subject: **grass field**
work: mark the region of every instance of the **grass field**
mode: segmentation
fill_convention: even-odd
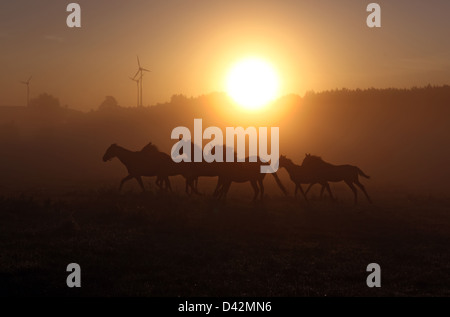
[[[450,296],[450,199],[400,194],[376,193],[374,206],[362,201],[358,206],[353,206],[350,199],[336,202],[312,200],[309,204],[292,197],[267,197],[264,202],[251,203],[247,197],[232,197],[226,202],[217,202],[208,196],[204,197],[152,192],[140,194],[131,191],[120,195],[114,189],[72,191],[50,199],[43,196],[11,195],[0,198],[0,295],[67,296],[324,296]],[[66,286],[67,265],[73,262],[80,264],[82,288],[71,289]],[[380,264],[382,288],[370,288],[366,287],[367,265],[373,262]]]

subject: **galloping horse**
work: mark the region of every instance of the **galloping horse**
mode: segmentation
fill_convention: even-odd
[[[355,205],[357,202],[357,190],[353,184],[355,184],[362,190],[366,197],[369,202],[372,203],[370,198],[365,189],[364,185],[360,183],[358,176],[360,175],[364,177],[369,179],[371,177],[364,173],[361,169],[355,166],[349,165],[334,165],[327,162],[323,161],[321,157],[315,156],[307,153],[303,161],[302,166],[309,169],[315,173],[317,177],[320,182],[338,182],[343,181],[350,187],[354,194],[354,199]],[[312,185],[312,183],[307,190],[306,193],[307,194]]]
[[[320,197],[321,199],[323,195],[324,189],[328,189],[327,190],[330,196],[333,200],[333,196],[330,187],[328,183],[318,179],[317,175],[312,171],[303,166],[297,165],[285,156],[281,155],[279,161],[279,167],[286,169],[291,179],[295,185],[295,192],[294,196],[296,196],[299,188],[301,192],[306,201],[308,200],[306,194],[303,190],[301,184],[310,184],[310,188],[311,186],[319,182],[322,186]]]
[[[147,149],[143,151],[131,151],[113,143],[106,151],[103,157],[103,162],[109,161],[116,157],[125,165],[128,171],[128,175],[124,178],[122,180],[119,187],[120,192],[125,182],[133,178],[135,178],[144,192],[145,189],[141,176],[157,176],[161,179],[157,183],[161,187],[163,180],[170,189],[170,185],[168,175],[165,175],[165,171],[161,169],[161,166],[165,166],[165,164],[169,164],[163,155],[153,155],[149,153],[155,153],[154,150]],[[156,152],[164,154],[164,153],[157,151],[155,146]]]
[[[149,143],[141,149],[141,153],[145,153],[145,154],[150,156],[151,161],[158,166],[158,174],[156,184],[161,190],[163,181],[165,182],[166,188],[164,189],[172,191],[171,185],[168,176],[183,175],[183,171],[180,166],[175,163],[169,155],[163,152],[159,151],[155,144]]]
[[[184,162],[184,161],[177,163],[179,167],[183,170],[183,175],[186,180],[186,194],[195,193],[199,195],[198,188],[198,180],[199,176],[218,176],[213,173],[211,173],[208,168],[206,172],[203,164],[198,164],[203,162],[195,162],[194,163],[192,159],[191,162]],[[194,155],[194,151],[198,150],[202,151],[202,149],[190,140],[185,140],[180,136],[177,147],[172,149],[172,156],[176,158],[177,154],[181,155],[188,155],[188,153],[184,153],[184,147],[186,146],[190,148],[191,159]],[[189,193],[189,187],[192,190]]]
[[[164,181],[167,189],[171,189],[169,176],[180,175],[186,177],[186,192],[189,186],[193,192],[198,193],[194,182],[200,176],[219,177],[214,195],[220,199],[223,195],[225,198],[232,182],[250,182],[255,192],[254,201],[258,196],[259,193],[263,199],[264,190],[263,181],[265,174],[260,172],[261,161],[258,157],[258,162],[247,162],[238,163],[232,162],[213,162],[209,163],[205,162],[185,162],[175,163],[169,155],[159,151],[155,145],[149,143],[140,151],[130,151],[116,144],[112,144],[107,150],[103,157],[103,161],[108,161],[116,157],[125,165],[128,171],[128,175],[122,179],[119,188],[120,192],[125,182],[133,178],[137,180],[143,191],[145,191],[141,176],[157,176],[157,185],[161,188]],[[276,174],[272,173],[281,190],[286,194],[286,190]]]
[[[225,200],[232,182],[242,183],[246,182],[250,182],[254,191],[253,201],[257,199],[259,194],[262,201],[264,194],[264,186],[263,181],[267,173],[261,173],[261,164],[262,160],[258,157],[256,162],[250,162],[248,157],[244,162],[228,162],[220,163],[221,170],[214,195],[219,199],[223,196]],[[281,182],[276,172],[270,173],[274,177],[277,184],[285,195],[287,195],[287,191]]]
[[[209,163],[204,161],[200,162],[193,162],[191,159],[191,162],[183,162],[177,163],[183,171],[183,175],[186,179],[186,193],[189,195],[188,188],[191,188],[191,192],[193,192],[199,195],[198,188],[198,177],[219,177],[219,181],[218,182],[215,190],[213,196],[217,196],[223,185],[220,181],[220,175],[224,174],[223,169],[223,163],[215,162],[211,162]],[[187,154],[183,151],[182,145],[190,147],[191,158],[193,157],[195,149],[203,151],[200,147],[196,145],[190,140],[185,140],[181,138],[179,144],[172,152],[173,155],[178,154],[183,155]],[[209,152],[209,155],[214,155],[216,147],[212,147]],[[223,154],[225,158],[226,148],[227,146],[223,145]],[[235,156],[236,159],[236,153]]]
[[[209,155],[214,155],[218,146],[222,147],[222,162],[182,162],[178,163],[183,170],[183,174],[186,178],[186,186],[190,186],[195,193],[199,194],[196,187],[192,182],[199,177],[218,177],[218,181],[214,191],[213,196],[219,198],[226,197],[232,182],[242,183],[247,181],[251,183],[254,191],[254,195],[253,200],[257,200],[259,193],[263,199],[264,189],[263,181],[265,174],[260,172],[261,159],[257,158],[257,162],[250,162],[248,157],[245,162],[225,162],[226,153],[228,148],[224,145],[218,145],[210,149]],[[275,172],[272,174],[281,190],[286,194],[286,190]],[[187,146],[191,146],[191,155],[193,155],[195,146],[189,139]],[[237,160],[237,154],[234,152],[234,159]],[[180,146],[174,150],[178,153]]]

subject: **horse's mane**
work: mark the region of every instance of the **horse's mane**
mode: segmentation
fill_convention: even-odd
[[[283,156],[281,157],[289,163],[292,164],[294,164],[292,160],[289,158],[285,156]]]
[[[317,161],[326,162],[319,156],[313,155],[309,155],[309,158],[314,160]]]
[[[151,143],[149,143],[141,149],[141,152],[151,152],[151,153],[155,152],[159,152],[159,151],[156,145],[155,145],[150,142]]]
[[[283,158],[286,162],[287,160],[287,163],[292,165],[296,167],[300,167],[300,165],[296,164],[292,161],[293,160],[285,156],[283,156]]]
[[[118,148],[124,150],[128,150],[126,149],[125,148],[121,146],[116,143],[114,143],[109,147],[114,148],[112,147]]]
[[[307,160],[311,163],[314,164],[324,165],[328,165],[326,166],[332,165],[332,164],[325,161],[319,156],[313,155],[307,155],[307,158],[304,159]]]

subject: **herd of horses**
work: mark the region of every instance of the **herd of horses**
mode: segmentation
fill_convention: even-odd
[[[239,183],[250,182],[254,192],[253,200],[264,197],[264,186],[263,181],[266,175],[260,172],[261,160],[257,159],[255,163],[247,159],[243,162],[236,163],[232,162],[183,162],[175,163],[167,153],[162,152],[151,142],[139,151],[131,151],[113,143],[106,151],[103,157],[104,162],[111,160],[116,157],[124,164],[128,171],[128,175],[120,182],[119,191],[121,190],[125,182],[134,178],[145,192],[145,188],[141,177],[156,177],[156,185],[162,190],[172,190],[169,177],[179,175],[185,177],[185,190],[188,195],[193,193],[201,195],[197,188],[199,177],[219,177],[213,195],[218,199],[225,199],[232,183],[235,182]],[[330,197],[334,199],[328,182],[345,182],[353,192],[355,205],[357,201],[357,189],[355,185],[361,189],[370,203],[372,202],[364,186],[359,180],[359,176],[370,178],[360,168],[350,165],[334,165],[324,161],[318,156],[307,154],[300,166],[282,154],[279,159],[279,168],[285,168],[291,180],[295,185],[295,197],[299,189],[306,201],[307,195],[313,185],[318,184],[322,186],[320,195],[321,199],[326,189]],[[276,172],[271,174],[283,193],[288,195]],[[306,191],[303,190],[302,185],[309,185]]]

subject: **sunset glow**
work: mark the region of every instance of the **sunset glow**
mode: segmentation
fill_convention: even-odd
[[[305,314],[307,297],[441,297],[450,295],[450,167],[450,17],[450,0],[321,1],[131,0],[62,1],[2,0],[0,10],[0,297],[30,297],[44,304],[44,297],[145,297],[146,313],[157,312],[209,314],[241,312],[267,312]],[[118,306],[102,302],[102,310]],[[6,301],[17,311],[16,302]]]
[[[270,64],[261,59],[255,58],[249,58],[240,61],[234,65],[232,67],[227,77],[226,86],[226,91],[239,105],[248,110],[256,110],[262,108],[269,102],[276,98],[279,90],[279,79],[277,74]]]

